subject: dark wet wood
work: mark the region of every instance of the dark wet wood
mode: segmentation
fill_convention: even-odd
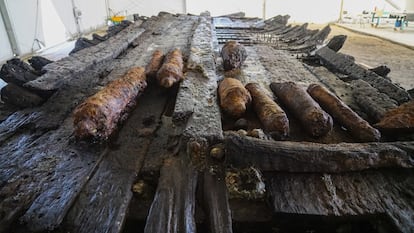
[[[109,68],[104,63],[96,66],[92,69],[88,69],[73,82],[67,83],[60,89],[40,108],[17,112],[1,123],[0,128],[0,143],[4,144],[1,149],[2,163],[0,164],[1,180],[0,191],[5,198],[0,200],[1,210],[1,226],[3,231],[7,231],[11,223],[16,223],[22,232],[52,230],[59,226],[71,206],[76,206],[85,211],[79,216],[84,216],[81,220],[75,219],[77,226],[87,232],[99,223],[95,219],[100,219],[115,232],[121,231],[123,220],[127,210],[130,196],[130,187],[136,175],[142,157],[135,155],[136,150],[145,150],[145,147],[136,149],[140,145],[127,140],[121,140],[129,145],[120,150],[111,147],[111,153],[107,154],[102,152],[106,146],[87,143],[74,142],[72,135],[73,129],[71,123],[70,114],[78,102],[97,91],[98,88],[126,71],[128,67],[133,65],[135,61],[126,55],[125,60],[115,60],[113,65],[118,68],[109,76],[100,72]],[[115,192],[109,192],[117,196],[112,201],[119,203],[116,216],[113,215],[113,206],[107,203],[106,195],[96,198],[94,188],[107,191],[118,186],[126,195],[121,197]],[[144,64],[143,51],[149,47],[144,44],[134,50],[128,51],[133,58],[140,58],[139,63]],[[136,135],[149,136],[156,130],[147,129],[137,133],[137,128],[131,127],[126,132],[130,132],[129,138],[136,139]],[[107,207],[108,212],[100,212],[90,207],[91,199],[100,204],[97,208]],[[128,150],[131,160],[126,160],[124,150]],[[23,215],[22,222],[26,225],[21,225],[15,220]],[[153,98],[161,101],[167,97],[159,98],[160,92]],[[164,104],[158,107],[160,112],[164,112]],[[159,26],[165,26],[165,21],[159,20]],[[190,35],[184,34],[179,39],[186,38]],[[192,21],[187,21],[190,26],[186,29],[191,29]],[[144,120],[145,124],[149,124],[152,120]],[[93,217],[86,209],[97,215]],[[76,199],[81,203],[73,205]],[[147,115],[156,111],[148,110]],[[157,123],[155,115],[152,122]],[[120,178],[126,182],[118,182]],[[176,24],[182,24],[177,19]],[[151,37],[151,32],[146,34]],[[138,123],[132,122],[134,126]]]
[[[0,155],[2,163],[0,164],[1,190],[5,198],[0,201],[2,211],[13,214],[8,217],[7,223],[14,223],[20,217],[27,227],[22,232],[50,230],[56,228],[62,220],[62,216],[67,211],[82,188],[89,178],[103,154],[105,148],[99,145],[83,144],[74,143],[72,136],[73,129],[71,120],[67,118],[70,114],[77,101],[92,93],[93,89],[87,88],[105,80],[98,77],[93,69],[85,73],[85,78],[81,77],[79,82],[67,88],[60,90],[46,103],[40,107],[20,111],[13,114],[0,124],[0,144],[2,144]],[[2,223],[2,228],[7,225]]]
[[[179,156],[169,158],[165,160],[160,172],[160,177],[156,193],[148,215],[144,232],[147,233],[158,232],[173,233],[177,232],[190,233],[196,232],[196,225],[194,217],[195,211],[195,196],[198,174],[194,167],[185,159],[186,155],[185,152],[181,152]]]
[[[28,224],[28,228],[32,231],[40,231],[46,229],[54,229],[60,223],[59,218],[70,206],[79,191],[93,171],[101,156],[105,153],[103,148],[82,144],[74,144],[69,142],[69,137],[71,133],[69,121],[61,129],[47,133],[43,135],[32,138],[26,133],[14,136],[15,140],[9,141],[9,145],[5,147],[0,154],[9,155],[8,159],[2,159],[1,169],[3,181],[0,191],[5,198],[0,200],[0,204],[2,212],[1,216],[12,213],[5,219],[2,218],[0,225],[3,229],[7,230],[6,226],[13,222],[23,214],[21,221]],[[25,143],[23,147],[12,142]],[[5,170],[4,168],[12,165],[12,169]],[[12,145],[17,148],[12,150]],[[26,143],[25,139],[30,139]]]
[[[39,91],[54,91],[71,82],[76,82],[80,75],[84,73],[90,69],[95,67],[99,64],[104,64],[119,56],[122,52],[126,50],[131,43],[141,35],[145,31],[140,27],[141,23],[135,23],[116,35],[101,43],[95,46],[89,47],[78,52],[70,56],[64,58],[45,67],[46,73],[35,80],[24,84],[27,88]],[[103,72],[105,65],[97,67],[101,67]]]
[[[374,71],[367,70],[348,59],[343,54],[337,53],[325,46],[318,50],[316,54],[326,66],[341,73],[348,75],[353,79],[361,79],[367,82],[371,85],[376,88],[381,92],[387,95],[398,102],[400,104],[408,101],[410,98],[409,94],[402,88],[394,84],[388,79],[382,77],[373,72]]]
[[[10,62],[9,60],[9,62],[3,65],[0,71],[0,78],[4,80],[5,82],[10,83],[17,84],[15,85],[21,86],[27,82],[32,81],[38,78],[38,75],[34,74],[31,70],[26,69],[27,64],[23,63],[22,61],[18,62]]]
[[[31,92],[28,90],[15,84],[11,83],[10,83],[1,89],[1,100],[10,105],[22,108],[30,107],[34,107],[42,104],[45,100],[36,94]]]
[[[164,120],[170,118],[166,115],[175,97],[176,88],[166,90],[159,87],[156,83],[152,83],[137,102],[137,107],[121,129],[115,139],[111,144],[108,154],[103,159],[94,175],[83,189],[64,221],[64,229],[80,232],[122,232],[127,213],[132,197],[132,186],[139,172],[148,172],[156,176],[160,169],[165,158],[159,155],[168,153],[168,145],[173,126]],[[147,51],[147,44],[157,40],[162,40],[163,36],[153,37],[151,32],[165,26],[166,21],[171,21],[171,15],[166,15],[164,19],[155,21],[151,29],[144,34],[144,38],[152,40],[145,40],[124,58],[125,62],[138,54],[150,57],[152,51]],[[172,41],[165,43],[168,49],[173,42],[185,49],[187,45],[177,37],[177,41]],[[191,33],[190,29],[193,21],[187,19],[186,28],[186,33]],[[144,65],[147,59],[142,57],[136,61],[136,65]],[[168,30],[163,30],[165,34],[177,33],[172,28]],[[173,20],[174,25],[180,24],[180,20]],[[113,77],[119,72],[114,71]],[[117,190],[111,193],[107,190]],[[102,194],[97,196],[97,192]],[[97,207],[101,211],[96,211]]]
[[[184,80],[181,84],[178,92],[173,114],[172,113],[173,122],[178,125],[184,126],[184,137],[189,138],[205,138],[211,141],[221,140],[223,138],[222,131],[220,110],[217,99],[217,85],[216,64],[213,56],[214,50],[211,40],[212,36],[211,27],[211,18],[200,18],[191,42],[191,46],[194,52],[190,54],[187,66],[189,69]]]
[[[368,83],[362,80],[355,80],[350,83],[352,90],[352,95],[355,101],[364,112],[369,116],[371,121],[375,123],[381,120],[387,111],[397,107],[398,103],[387,95],[378,91],[379,90],[372,86]]]
[[[50,60],[41,56],[32,56],[28,61],[33,68],[40,74],[41,74],[45,73],[42,71],[43,67],[50,63],[52,63],[54,62]]]
[[[263,140],[250,137],[241,136],[234,133],[230,133],[226,135],[225,143],[226,147],[226,161],[230,164],[243,167],[252,165],[264,171],[310,172],[318,172],[322,173],[327,172],[335,173],[366,170],[371,169],[392,167],[405,168],[413,168],[414,164],[413,160],[414,156],[414,142],[371,143],[354,143],[324,144],[304,142],[276,141]]]
[[[374,68],[368,70],[370,70],[379,75],[383,77],[387,77],[387,76],[391,71],[391,69],[385,65],[381,65]]]
[[[268,183],[267,187],[271,196],[271,203],[274,212],[278,213],[306,215],[311,216],[336,216],[340,217],[351,216],[382,215],[386,216],[386,220],[391,221],[394,229],[391,229],[386,232],[411,232],[414,228],[414,205],[412,197],[414,196],[414,174],[412,169],[382,170],[336,174],[326,174],[270,173],[266,176]]]
[[[347,36],[345,35],[337,35],[332,38],[331,38],[326,46],[332,50],[336,52],[337,52],[341,49],[347,38]]]
[[[208,222],[209,232],[216,233],[232,233],[232,219],[228,197],[227,189],[225,181],[225,169],[222,163],[215,161],[211,157],[209,164],[204,172],[203,181],[203,192],[204,208],[206,212],[208,217],[207,222]]]
[[[114,142],[108,152],[103,158],[96,171],[89,181],[85,186],[77,199],[73,204],[64,221],[64,229],[76,232],[100,232],[104,231],[115,232],[121,232],[128,208],[132,197],[131,188],[136,176],[142,165],[150,144],[160,125],[160,119],[169,96],[163,94],[164,91],[155,86],[150,86],[143,96],[139,99],[137,108],[131,113],[131,117],[128,119]],[[101,211],[96,211],[97,207]]]

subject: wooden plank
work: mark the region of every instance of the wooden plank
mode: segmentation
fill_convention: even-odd
[[[267,174],[268,186],[269,193],[271,194],[271,203],[274,213],[317,216],[340,216],[347,217],[351,216],[376,215],[385,215],[397,229],[392,229],[392,232],[411,232],[414,227],[414,204],[412,200],[414,193],[413,169],[399,169],[397,170],[377,170],[361,172],[337,174],[323,174],[319,173],[311,174],[289,173],[273,173]]]
[[[207,213],[208,219],[207,219],[209,230],[209,232],[216,233],[232,233],[232,219],[228,197],[227,188],[225,180],[225,169],[222,163],[219,163],[214,161],[210,161],[209,164],[203,173],[203,191],[204,209]]]
[[[140,28],[140,23],[136,23],[131,25],[116,35],[97,45],[82,50],[72,55],[50,64],[49,64],[43,68],[47,71],[45,74],[33,81],[27,82],[24,86],[28,88],[41,91],[52,91],[57,89],[79,77],[83,72],[98,64],[104,64],[117,57],[125,50],[126,50],[130,43],[140,36],[144,31],[144,29]]]
[[[16,219],[26,212],[25,216],[21,219],[23,223],[35,221],[37,226],[27,225],[30,229],[35,230],[54,229],[59,223],[59,217],[61,212],[66,210],[90,175],[99,161],[104,151],[102,147],[93,146],[82,144],[73,144],[68,142],[71,132],[71,126],[72,122],[65,122],[61,129],[45,134],[32,143],[23,150],[18,150],[12,155],[15,156],[10,168],[4,163],[1,168],[2,172],[11,172],[0,191],[2,198],[0,204],[2,212],[0,223],[0,228],[4,233]],[[28,136],[23,134],[18,137],[17,143],[22,142],[25,148],[25,143],[30,143],[31,140],[25,142],[23,139]],[[9,144],[6,150],[11,148]],[[41,229],[36,227],[42,225]],[[42,205],[46,202],[49,205]],[[4,156],[8,153],[2,153]]]
[[[269,74],[268,78],[273,82],[287,82],[291,81],[301,85],[301,86],[306,87],[313,83],[319,83],[319,80],[308,70],[304,67],[302,62],[297,59],[292,54],[287,51],[275,49],[271,47],[267,46],[259,45],[261,46],[255,46],[256,52],[262,65],[266,69]]]
[[[151,141],[153,140],[159,126],[159,120],[163,112],[168,96],[162,94],[164,91],[156,86],[151,86],[146,91],[138,100],[138,105],[119,133],[115,142],[112,142],[114,146],[103,159],[96,171],[89,181],[85,186],[65,218],[63,225],[65,229],[76,232],[121,232],[132,195],[131,188],[137,174],[141,167],[148,149]]]
[[[177,157],[173,157],[166,159],[160,173],[160,177],[156,193],[147,218],[147,222],[145,228],[145,233],[160,232],[171,233],[178,232],[189,233],[196,232],[196,225],[194,217],[195,211],[195,194],[198,174],[194,167],[188,163],[185,158],[186,154],[183,152]]]
[[[125,221],[132,195],[131,188],[138,174],[143,166],[145,157],[152,159],[153,155],[150,151],[163,137],[168,138],[168,134],[164,134],[161,130],[168,126],[162,120],[165,112],[172,99],[174,99],[176,90],[174,88],[168,89],[161,88],[154,82],[150,82],[149,86],[138,100],[137,107],[122,128],[107,156],[105,156],[94,175],[84,188],[65,219],[64,226],[68,231],[81,232],[121,232]],[[176,18],[169,14],[166,14],[154,24],[141,38],[140,45],[122,58],[123,62],[132,66],[144,66],[151,56],[152,51],[147,49],[157,44],[159,49],[167,51],[174,46],[187,50],[187,38],[192,32],[192,28],[195,20],[185,16]],[[153,36],[152,32],[160,30],[161,27],[163,34]],[[158,145],[158,152],[162,153],[166,148]],[[175,38],[164,42],[165,36]],[[175,29],[181,25],[181,32]],[[114,192],[107,191],[112,189]]]
[[[186,77],[180,86],[173,115],[173,122],[178,125],[186,125],[183,133],[185,138],[206,138],[213,141],[222,139],[221,120],[220,110],[218,105],[216,89],[217,89],[216,64],[213,56],[210,55],[214,53],[212,41],[212,30],[211,19],[206,17],[200,17],[198,26],[195,30],[191,44],[191,53],[187,64],[188,70]]]
[[[334,173],[341,172],[360,171],[370,169],[397,167],[398,168],[414,168],[414,142],[367,143],[354,143],[324,144],[304,142],[277,141],[263,140],[250,137],[246,137],[233,133],[228,133],[225,140],[227,155],[226,153],[227,162],[235,166],[248,166],[253,165],[264,171],[312,172],[329,172]]]
[[[84,73],[79,80],[58,91],[41,107],[23,110],[15,113],[0,124],[0,143],[5,153],[0,153],[1,161],[5,161],[0,165],[0,173],[5,174],[3,182],[2,192],[5,198],[1,202],[4,211],[12,213],[0,224],[5,230],[20,216],[28,212],[27,216],[21,219],[23,223],[33,221],[38,225],[26,225],[35,229],[41,225],[40,229],[52,229],[58,226],[62,219],[60,213],[67,211],[74,199],[93,171],[101,156],[100,155],[104,149],[100,146],[89,146],[73,143],[72,134],[72,121],[69,116],[77,102],[97,90],[90,87],[109,81],[100,77],[100,73],[93,69]],[[13,212],[9,210],[18,210]],[[40,208],[42,204],[46,204]]]
[[[368,83],[362,80],[354,80],[350,83],[352,88],[352,95],[357,103],[360,107],[360,108],[364,110],[373,122],[377,122],[380,121],[387,111],[391,109],[396,108],[398,103],[387,95],[378,91],[379,90],[372,86]]]
[[[291,40],[293,38],[297,37],[301,37],[305,35],[306,35],[308,24],[309,23],[305,23],[285,34],[281,35],[279,39],[284,42],[287,41]]]
[[[142,55],[154,41],[150,41],[131,51],[122,59],[116,60],[111,65],[118,68],[110,76],[106,76],[107,72],[101,74],[101,66],[86,70],[83,77],[66,84],[64,88],[59,89],[42,107],[19,112],[0,124],[0,134],[6,147],[1,147],[6,151],[11,151],[15,148],[22,147],[29,148],[12,154],[16,159],[2,158],[2,161],[11,161],[0,168],[0,171],[10,174],[3,188],[6,199],[1,202],[3,206],[11,206],[3,211],[12,213],[11,218],[7,217],[6,222],[1,226],[11,227],[7,225],[25,213],[23,219],[26,224],[25,231],[40,231],[51,230],[59,226],[69,208],[94,170],[99,158],[99,154],[102,148],[95,148],[89,145],[91,152],[83,148],[79,149],[71,138],[72,130],[72,121],[70,117],[72,110],[83,98],[94,93],[102,85],[115,78],[137,62],[137,57],[141,59],[142,65],[148,57]],[[175,27],[171,29],[177,37],[174,37],[185,45],[189,34],[184,34]],[[168,26],[164,22],[170,22],[171,15],[159,22],[163,27]],[[27,142],[23,140],[30,135],[37,135],[34,139]],[[171,39],[165,46],[170,47],[177,41]],[[125,205],[121,207],[121,219],[126,209]],[[190,20],[186,29],[191,30],[193,24]],[[36,178],[32,179],[20,179],[27,176]],[[179,18],[175,24],[183,25]],[[17,198],[23,201],[10,203]],[[14,189],[13,184],[23,184]],[[38,171],[37,166],[41,166],[44,170]],[[152,37],[151,33],[147,33],[148,37]],[[73,150],[75,158],[71,157]],[[35,143],[30,142],[39,138]],[[159,41],[163,41],[160,34]],[[8,209],[19,210],[13,212]],[[6,156],[7,152],[0,155]],[[44,133],[48,133],[39,139]],[[123,173],[121,177],[127,177]],[[20,143],[31,143],[27,145]],[[129,165],[133,163],[124,162]],[[67,195],[58,196],[63,193]],[[30,187],[40,187],[35,189]]]
[[[376,88],[381,92],[388,95],[390,97],[395,100],[400,104],[406,102],[411,99],[408,93],[402,88],[394,84],[389,80],[380,76],[373,72],[365,69],[352,61],[346,58],[346,56],[340,53],[337,53],[325,46],[316,51],[316,56],[318,56],[328,68],[331,68],[349,76],[354,79],[361,79],[367,82],[371,85]]]

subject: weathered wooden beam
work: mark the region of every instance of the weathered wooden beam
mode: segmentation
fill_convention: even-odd
[[[293,38],[289,41],[286,42],[289,43],[289,46],[297,46],[305,44],[306,42],[312,38],[315,34],[319,32],[319,29],[311,30],[307,29],[305,33],[299,37]]]
[[[203,181],[204,210],[207,212],[208,220],[209,232],[216,233],[232,233],[232,218],[229,204],[228,197],[227,189],[225,179],[225,172],[223,164],[217,162],[211,161],[207,167],[204,172]]]
[[[95,66],[101,64],[103,70],[110,61],[118,56],[137,38],[144,32],[144,29],[140,28],[140,24],[133,24],[116,35],[97,45],[82,50],[72,55],[50,64],[43,69],[47,72],[45,74],[35,80],[25,84],[26,88],[42,91],[52,91],[58,89],[64,85],[77,79],[81,74]]]
[[[270,26],[279,25],[286,25],[290,17],[289,15],[278,15],[276,16],[275,16],[264,21],[265,24]]]
[[[169,150],[162,143],[168,143],[173,126],[165,121],[169,105],[174,103],[176,88],[166,89],[161,88],[153,81],[140,98],[136,108],[125,123],[112,143],[108,155],[104,157],[93,176],[85,186],[65,218],[63,224],[63,228],[69,231],[80,232],[110,232],[117,233],[122,232],[128,210],[132,197],[131,189],[138,173],[142,172],[145,158],[145,164],[154,157],[159,166],[153,166],[148,171],[158,173],[164,158],[155,153],[165,153]],[[165,43],[158,49],[167,50],[174,46],[187,51],[186,37],[191,36],[194,19],[185,16],[178,18],[174,17],[168,21],[172,25],[167,29],[163,30],[163,35],[152,35],[152,31],[157,31],[166,26],[165,20],[161,20],[150,28],[141,39],[139,46],[129,52],[121,61],[132,66],[143,66],[150,60],[152,51],[147,48],[154,43]],[[164,41],[166,35],[176,38],[174,40]],[[116,76],[118,72],[114,70],[109,76]],[[175,30],[179,25],[181,29],[179,32]],[[176,33],[180,33],[180,36],[171,36]],[[163,130],[171,130],[167,132]]]
[[[331,29],[329,25],[327,25],[319,31],[313,35],[307,40],[307,44],[319,45],[322,44],[327,37],[331,31]]]
[[[59,226],[63,218],[80,191],[91,175],[100,159],[101,148],[98,146],[74,144],[71,138],[73,130],[68,116],[78,101],[94,91],[91,87],[106,80],[101,77],[91,69],[86,72],[87,77],[82,76],[78,82],[71,83],[71,87],[60,90],[45,104],[39,108],[18,112],[10,117],[0,125],[0,133],[1,143],[6,143],[2,147],[1,160],[0,170],[3,186],[2,191],[5,197],[1,204],[8,207],[1,210],[16,209],[23,210],[16,213],[10,218],[12,222],[24,214],[23,221],[29,229],[39,231],[50,230]],[[18,188],[11,192],[6,190],[18,183]],[[23,177],[33,177],[29,179]]]
[[[28,61],[33,68],[39,73],[43,73],[42,72],[43,67],[49,64],[54,62],[50,60],[41,56],[32,56]]]
[[[4,80],[5,82],[9,83],[13,83],[20,86],[27,82],[32,81],[38,78],[39,77],[30,70],[24,69],[26,68],[19,65],[20,64],[13,62],[9,62],[15,60],[15,59],[12,60],[8,61],[8,63],[4,64],[1,69],[0,72],[0,78]],[[21,60],[20,63],[24,63]]]
[[[386,78],[387,78],[387,76],[391,71],[391,69],[385,65],[382,65],[378,66],[374,68],[368,69],[371,71],[372,71],[378,75],[383,77]]]
[[[280,40],[284,41],[284,42],[296,37],[300,37],[306,34],[307,29],[308,25],[308,23],[305,23],[303,24],[297,28],[287,33],[280,36]]]
[[[84,185],[102,156],[105,152],[102,147],[97,146],[72,144],[68,142],[71,132],[70,123],[66,122],[59,130],[47,133],[40,137],[38,136],[28,141],[30,134],[24,134],[14,137],[17,139],[17,143],[13,140],[8,144],[0,154],[3,162],[0,166],[0,173],[5,174],[6,180],[2,181],[1,193],[0,208],[4,212],[0,214],[0,227],[5,230],[22,215],[21,223],[37,223],[33,225],[29,224],[25,225],[32,231],[42,231],[48,229],[55,229],[59,224],[59,218],[62,212],[67,211],[73,201],[83,185]],[[17,146],[22,149],[12,151],[12,149]],[[5,218],[3,213],[12,213]]]
[[[336,52],[337,52],[341,49],[347,38],[347,36],[345,35],[337,35],[330,39],[326,46],[332,50]]]
[[[390,97],[395,100],[400,104],[405,102],[411,99],[408,93],[402,88],[394,84],[389,80],[380,76],[373,72],[365,69],[354,62],[347,59],[345,55],[335,52],[326,46],[325,46],[316,51],[316,56],[318,56],[327,67],[338,71],[349,76],[354,79],[361,79],[367,82],[371,85],[376,88],[381,92],[386,94]]]
[[[33,107],[37,106],[43,103],[45,100],[36,94],[31,92],[25,88],[24,88],[12,83],[10,83],[1,89],[1,99],[6,103],[20,108]]]
[[[120,135],[120,140],[127,145],[117,150],[116,145],[112,145],[115,152],[104,158],[101,154],[102,146],[74,142],[71,137],[73,132],[70,115],[74,107],[84,98],[96,92],[98,88],[110,80],[125,72],[130,66],[139,65],[144,65],[149,54],[143,55],[153,43],[163,41],[164,36],[154,36],[149,32],[139,46],[131,50],[121,59],[116,59],[112,65],[117,68],[108,77],[107,73],[100,74],[99,68],[93,68],[86,70],[85,74],[69,83],[67,88],[60,88],[42,107],[16,113],[0,124],[0,143],[4,143],[0,149],[0,165],[1,191],[5,198],[0,204],[5,212],[14,214],[6,219],[8,223],[15,222],[20,217],[26,225],[21,225],[25,232],[36,231],[48,231],[59,227],[73,203],[78,200],[75,206],[85,211],[80,214],[81,219],[74,218],[76,229],[99,229],[103,228],[93,228],[100,224],[94,220],[101,219],[112,232],[120,232],[127,208],[130,192],[128,181],[131,185],[140,165],[140,156],[135,157],[137,151],[145,150],[144,146],[137,148],[140,144],[135,142],[141,136],[149,135],[155,131],[147,128],[137,132],[136,124],[141,121],[136,122],[132,121],[130,127],[125,132],[129,134],[126,139]],[[193,21],[177,18],[172,24],[171,30],[163,32],[174,34],[173,39],[163,46],[169,47],[180,42],[187,47],[187,39],[192,29]],[[119,189],[125,195],[108,203],[105,198],[117,192],[97,197],[94,188],[104,191]],[[149,99],[155,101],[170,98],[159,93]],[[159,26],[166,27],[165,23],[171,20],[166,19],[159,22]],[[144,114],[151,114],[157,112],[150,109]],[[158,108],[160,112],[164,112],[164,104]],[[96,208],[90,208],[90,203],[97,204]],[[149,124],[150,120],[144,120],[142,124]],[[113,210],[112,203],[119,208]],[[181,31],[174,30],[181,25]],[[158,118],[154,116],[154,123]],[[94,215],[96,219],[89,218]],[[151,103],[155,107],[159,105]],[[96,170],[96,176],[92,176]],[[85,190],[81,193],[83,186]]]
[[[195,196],[198,174],[195,168],[186,161],[186,155],[183,151],[179,156],[166,159],[160,173],[160,176],[156,193],[147,218],[145,229],[145,233],[159,232],[172,233],[178,232],[187,233],[191,233],[196,232],[196,225],[194,216],[195,212]]]
[[[200,17],[199,22],[195,30],[191,44],[191,52],[187,63],[188,71],[184,80],[181,84],[177,96],[176,103],[172,117],[175,124],[180,125],[185,125],[184,136],[188,138],[206,138],[213,141],[223,139],[221,124],[221,116],[217,98],[217,83],[215,59],[210,55],[214,53],[212,41],[212,30],[211,19],[206,17]]]
[[[318,79],[302,65],[304,64],[294,57],[288,51],[276,49],[272,47],[260,45],[261,46],[255,46],[255,49],[262,65],[263,65],[268,74],[270,82],[266,84],[268,85],[272,82],[288,82],[290,81],[298,83],[302,85],[309,85],[313,83],[318,83]],[[261,77],[262,80],[266,77]]]
[[[338,174],[324,174],[318,173],[314,174],[286,173],[271,173],[267,174],[266,179],[268,184],[267,189],[270,195],[270,202],[274,212],[282,214],[335,217],[353,217],[373,216],[373,220],[382,215],[388,222],[384,223],[390,228],[385,232],[411,232],[414,228],[414,207],[413,203],[414,189],[414,169],[389,169],[387,170],[376,170]]]
[[[82,190],[78,197],[67,214],[62,213],[62,217],[66,216],[63,222],[63,227],[69,231],[80,232],[121,232],[128,208],[132,197],[131,188],[136,176],[142,165],[150,144],[159,127],[159,121],[169,96],[164,94],[162,89],[151,85],[140,99],[140,103],[136,109],[132,112],[130,118],[126,121],[115,142],[116,148],[109,150],[107,155],[102,160],[94,174]],[[108,191],[109,190],[116,190],[116,192]]]
[[[377,89],[373,87],[368,83],[362,80],[355,80],[350,83],[352,90],[352,95],[359,106],[362,109],[366,112],[372,121],[376,122],[380,121],[387,111],[394,108],[398,106],[396,101],[392,99],[387,95],[383,93],[380,93]]]
[[[414,167],[414,142],[371,143],[354,143],[324,144],[303,142],[275,141],[262,140],[250,137],[244,137],[234,133],[230,133],[225,136],[226,154],[227,163],[237,166],[247,166],[252,165],[263,171],[311,172],[330,172],[334,173],[343,172],[358,171],[370,169],[395,167],[402,168],[410,168]]]

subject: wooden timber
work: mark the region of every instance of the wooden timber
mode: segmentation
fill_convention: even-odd
[[[184,15],[162,12],[157,16],[143,18],[116,35],[59,61],[46,65],[43,69],[48,71],[38,79],[30,82],[25,86],[40,93],[48,93],[49,98],[43,105],[22,110],[9,109],[0,115],[0,232],[114,232],[239,232],[254,229],[258,232],[271,232],[275,229],[291,233],[304,222],[303,231],[323,228],[327,232],[339,232],[356,226],[355,219],[384,232],[412,232],[413,208],[413,141],[384,141],[377,143],[358,143],[336,124],[332,133],[323,138],[314,139],[304,136],[298,121],[287,112],[292,131],[288,141],[268,141],[222,132],[235,124],[221,115],[217,97],[217,82],[228,74],[244,83],[257,82],[270,97],[269,83],[280,81],[294,81],[304,88],[313,83],[324,84],[348,104],[359,107],[353,87],[325,68],[304,66],[297,55],[313,51],[329,34],[329,26],[319,32],[307,30],[304,25],[296,27],[286,25],[288,17],[282,16],[265,21],[254,19]],[[156,48],[166,52],[173,48],[180,48],[183,53],[185,79],[167,91],[152,82],[137,102],[137,106],[107,143],[80,142],[74,139],[71,113],[78,104],[133,66],[145,66]],[[246,50],[248,56],[240,71],[231,74],[223,72],[218,54],[221,43],[232,37],[242,39],[253,38]],[[242,120],[250,136],[253,128],[263,138],[267,138],[254,114],[248,113]],[[251,181],[250,177],[236,176],[242,195],[235,194],[229,174],[242,174],[246,166],[260,182]],[[305,224],[323,217],[326,224]],[[382,224],[378,228],[377,221],[366,215],[380,217]],[[360,107],[358,113],[370,115],[366,108]],[[377,92],[381,88],[371,85]]]
[[[296,172],[339,173],[381,168],[410,168],[414,167],[413,157],[414,142],[368,143],[354,143],[324,144],[304,142],[275,141],[258,139],[250,137],[244,137],[234,133],[230,133],[226,135],[226,148],[227,152],[226,156],[228,164],[243,166],[254,166],[263,171],[275,171]]]

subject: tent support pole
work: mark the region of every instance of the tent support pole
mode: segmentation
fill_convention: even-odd
[[[12,51],[14,55],[15,56],[21,55],[19,50],[17,41],[14,29],[11,23],[10,16],[9,16],[5,0],[0,0],[0,10],[2,18],[7,34]]]

